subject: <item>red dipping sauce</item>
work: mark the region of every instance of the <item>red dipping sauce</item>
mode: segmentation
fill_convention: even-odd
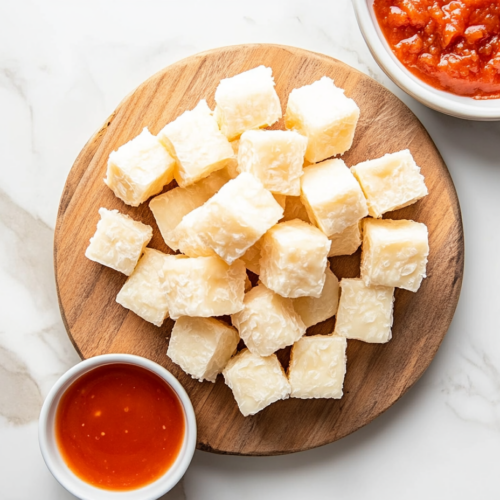
[[[181,403],[173,390],[163,379],[146,369],[128,364],[109,364],[94,369],[78,378],[64,393],[58,405],[55,422],[55,433],[59,450],[69,468],[84,481],[96,487],[117,491],[130,490],[142,487],[160,478],[174,463],[182,447],[185,434],[185,417]]]
[[[480,99],[500,99],[500,0],[374,0],[374,10],[383,33],[392,50],[399,60],[416,76],[433,87],[459,95]]]

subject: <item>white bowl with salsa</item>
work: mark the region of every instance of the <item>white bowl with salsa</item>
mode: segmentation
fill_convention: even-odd
[[[352,0],[359,26],[372,55],[383,70],[401,89],[428,107],[449,115],[465,119],[487,121],[500,121],[500,64],[496,76],[492,76],[500,60],[495,57],[495,49],[489,59],[485,49],[492,45],[491,40],[500,48],[500,40],[494,38],[496,28],[475,23],[471,14],[454,34],[454,23],[440,24],[431,16],[456,15],[454,22],[460,25],[460,11],[451,12],[447,7],[441,11],[423,12],[424,17],[421,21],[417,16],[422,13],[422,5],[436,3],[429,1],[415,2],[411,0]],[[382,4],[391,4],[389,14],[381,19]],[[409,16],[407,10],[415,5],[421,9],[420,14],[417,10]],[[450,0],[440,0],[439,4],[450,5]],[[455,57],[453,51],[459,51],[460,57]]]
[[[175,486],[188,468],[196,447],[196,423],[194,411],[188,395],[175,377],[163,367],[145,358],[126,354],[109,354],[90,358],[73,367],[59,379],[49,393],[42,408],[39,423],[39,441],[42,454],[49,469],[62,486],[82,500],[101,500],[115,498],[121,500],[151,500],[159,498]]]

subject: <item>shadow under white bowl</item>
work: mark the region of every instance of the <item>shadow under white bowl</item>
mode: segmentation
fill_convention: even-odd
[[[172,489],[180,480],[186,471],[192,459],[196,447],[197,433],[195,414],[189,397],[182,386],[174,376],[164,368],[150,360],[137,356],[125,354],[108,354],[91,358],[76,365],[63,375],[52,388],[44,402],[39,419],[39,442],[42,455],[50,471],[63,487],[80,499],[85,500],[153,500],[157,499]],[[125,491],[114,491],[97,488],[85,482],[75,475],[68,467],[59,452],[55,436],[55,421],[56,411],[61,397],[71,384],[84,374],[100,366],[117,363],[124,364],[130,364],[144,368],[154,373],[167,382],[177,395],[182,405],[185,418],[185,435],[182,447],[176,460],[170,469],[156,481],[138,489]]]
[[[407,93],[420,102],[433,109],[452,116],[464,119],[483,121],[500,121],[500,99],[476,100],[469,97],[460,96],[436,89],[417,78],[399,61],[390,48],[381,30],[375,15],[373,6],[374,0],[352,0],[359,26],[366,42],[373,56],[379,65],[391,80]]]

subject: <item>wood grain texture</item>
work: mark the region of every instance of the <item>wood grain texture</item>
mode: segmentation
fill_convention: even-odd
[[[460,208],[452,181],[443,160],[421,123],[401,101],[374,80],[332,58],[295,48],[271,45],[248,45],[218,49],[187,58],[157,73],[126,98],[82,151],[69,174],[60,205],[54,243],[55,268],[60,308],[68,334],[82,358],[113,352],[129,353],[147,357],[169,369],[182,383],[191,397],[198,421],[198,449],[214,452],[247,455],[275,455],[310,449],[339,439],[367,424],[397,401],[419,378],[432,360],[451,322],[459,296],[462,281],[464,246]],[[388,218],[407,218],[428,224],[430,243],[428,275],[417,294],[397,288],[392,341],[385,345],[348,341],[345,395],[341,400],[305,400],[291,399],[273,404],[255,416],[243,418],[230,391],[220,375],[216,384],[196,382],[185,374],[165,356],[173,322],[168,320],[158,329],[117,304],[115,298],[126,279],[124,275],[85,259],[84,252],[97,224],[99,207],[115,208],[153,227],[154,231],[151,247],[168,252],[146,202],[136,209],[123,204],[103,183],[109,153],[137,135],[147,125],[154,135],[166,124],[205,98],[213,109],[215,89],[221,78],[229,77],[262,64],[272,67],[278,94],[285,111],[288,93],[293,89],[311,83],[325,75],[332,77],[359,105],[361,114],[353,146],[343,157],[348,166],[406,148],[410,149],[425,177],[430,195],[412,206],[387,214]],[[354,256],[331,258],[332,269],[339,278],[359,276],[359,250]],[[334,323],[333,319],[309,329],[308,333],[331,333]],[[279,359],[286,364],[290,349],[279,352]],[[272,128],[284,128],[281,121]]]

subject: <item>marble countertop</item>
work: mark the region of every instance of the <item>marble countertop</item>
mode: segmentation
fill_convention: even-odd
[[[375,78],[398,95],[424,123],[448,165],[460,197],[466,238],[466,264],[462,293],[454,321],[433,363],[418,383],[400,401],[374,422],[343,440],[312,451],[282,457],[262,458],[222,456],[198,452],[182,482],[164,499],[300,499],[305,498],[351,500],[500,498],[498,451],[500,447],[500,286],[498,215],[500,211],[500,124],[460,121],[429,110],[401,92],[384,75],[370,55],[358,29],[349,0],[255,0],[251,2],[188,0],[179,3],[168,0],[93,0],[70,2],[59,0],[22,0],[0,3],[0,417],[0,499],[5,500],[56,500],[73,498],[49,475],[38,449],[37,418],[44,397],[59,375],[80,360],[65,333],[58,309],[52,263],[52,241],[58,203],[67,174],[81,147],[126,94],[156,71],[181,58],[211,48],[239,43],[264,42],[292,45],[334,56]]]

